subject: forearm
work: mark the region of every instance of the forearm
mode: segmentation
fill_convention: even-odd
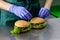
[[[46,2],[44,6],[46,8],[50,9],[50,8],[52,4],[53,0],[46,0]]]
[[[2,0],[0,0],[0,1],[4,1]]]
[[[13,5],[8,3],[7,2],[1,1],[0,1],[0,8],[5,10],[9,10],[9,8]]]

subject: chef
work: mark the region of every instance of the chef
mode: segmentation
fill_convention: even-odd
[[[1,11],[0,16],[0,25],[4,25],[8,24],[12,22],[12,23],[16,21],[17,20],[21,20],[21,19],[25,20],[29,20],[34,17],[38,17],[45,18],[50,14],[50,8],[53,1],[54,0],[46,0],[45,3],[44,7],[40,7],[40,5],[39,0],[0,0],[0,7]]]

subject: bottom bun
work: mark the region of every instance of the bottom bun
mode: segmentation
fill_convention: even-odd
[[[23,30],[22,33],[27,32],[27,30]]]
[[[39,27],[33,26],[33,29],[42,29],[46,27],[47,26],[41,26]]]

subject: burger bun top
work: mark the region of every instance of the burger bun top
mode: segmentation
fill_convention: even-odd
[[[22,27],[28,27],[29,25],[27,21],[23,20],[19,20],[15,22],[15,26],[20,27],[24,28]]]
[[[35,24],[36,23],[41,23],[45,22],[43,18],[35,17],[36,18],[32,18],[30,22]]]

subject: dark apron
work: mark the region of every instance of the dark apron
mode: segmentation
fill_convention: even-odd
[[[18,6],[22,6],[26,8],[33,16],[34,17],[36,17],[38,14],[40,7],[39,0],[3,0],[9,3],[14,4]],[[1,20],[0,25],[4,25],[2,26],[8,25],[15,22],[17,20],[22,20],[17,16],[16,15],[4,10],[1,10]]]

